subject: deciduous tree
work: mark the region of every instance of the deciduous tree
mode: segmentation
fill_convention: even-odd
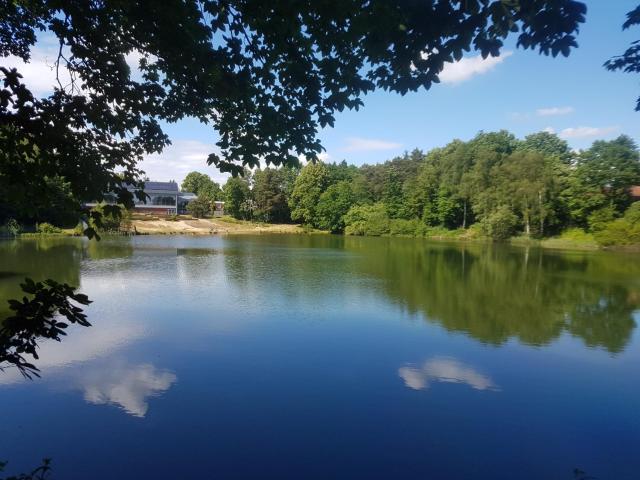
[[[295,182],[293,190],[289,201],[289,205],[291,209],[291,217],[293,221],[301,222],[308,225],[315,225],[316,215],[316,208],[321,195],[327,187],[329,182],[329,171],[326,165],[319,161],[318,163],[306,165],[301,171]]]

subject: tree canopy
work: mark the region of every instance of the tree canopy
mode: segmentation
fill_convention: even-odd
[[[554,134],[539,131],[520,140],[507,131],[479,133],[469,141],[454,140],[447,145],[424,152],[417,149],[383,163],[358,167],[345,163],[310,163],[299,169],[269,167],[256,170],[242,178],[231,177],[223,189],[226,194],[226,211],[237,218],[279,223],[298,222],[311,227],[338,233],[361,235],[391,235],[430,236],[434,234],[481,235],[501,240],[520,234],[539,238],[557,235],[572,228],[594,233],[607,228],[611,222],[624,216],[635,198],[631,193],[632,187],[640,184],[640,154],[636,144],[626,134],[609,141],[598,140],[584,151],[570,151],[567,143]]]
[[[609,70],[614,71],[621,70],[628,73],[640,73],[640,40],[635,40],[631,44],[623,54],[614,57],[605,62],[605,67]],[[623,29],[627,29],[633,26],[640,25],[640,4],[635,9],[627,13],[627,19],[623,25]],[[640,97],[638,97],[635,110],[640,112]]]
[[[60,47],[55,63],[58,83],[49,97],[37,98],[16,69],[0,67],[3,88],[0,94],[0,185],[10,201],[46,195],[45,177],[63,176],[78,201],[100,200],[104,192],[115,192],[126,206],[133,200],[124,183],[137,183],[141,174],[137,164],[145,154],[159,152],[170,142],[160,123],[193,117],[217,130],[219,153],[211,153],[207,161],[222,170],[240,174],[245,166],[256,167],[261,159],[272,165],[297,165],[299,154],[315,160],[322,149],[316,135],[319,128],[333,124],[335,112],[361,107],[363,94],[378,88],[403,93],[433,86],[446,62],[458,61],[466,51],[477,50],[483,57],[499,55],[507,35],[517,35],[518,46],[553,55],[566,55],[577,45],[575,35],[586,14],[585,4],[572,0],[397,2],[358,0],[306,2],[248,0],[86,1],[39,0],[24,2],[3,0],[0,21],[0,56],[13,55],[26,61],[43,36],[53,37]],[[126,56],[138,58],[139,75],[134,75]]]
[[[461,59],[464,53],[475,49],[484,57],[498,56],[508,35],[517,35],[517,46],[547,55],[568,55],[577,44],[575,36],[585,17],[586,5],[574,0],[454,0],[449,2],[364,0],[293,2],[286,0],[166,0],[161,2],[109,0],[0,0],[0,57],[14,56],[28,62],[34,49],[43,38],[59,45],[54,64],[57,82],[50,94],[39,98],[18,70],[0,63],[0,201],[22,215],[34,216],[33,207],[36,198],[46,202],[51,195],[51,179],[60,178],[79,211],[83,202],[99,201],[115,193],[119,204],[133,206],[129,184],[142,186],[142,174],[138,164],[144,155],[161,152],[170,142],[161,124],[192,117],[216,129],[218,151],[209,154],[208,163],[236,175],[264,160],[269,165],[297,165],[301,154],[314,161],[323,149],[317,137],[318,128],[333,125],[336,112],[361,107],[363,95],[376,89],[405,93],[433,86],[446,63]],[[224,193],[235,201],[246,195],[245,184],[231,185]],[[92,224],[99,226],[101,214],[94,210]],[[236,207],[246,212],[254,207],[242,202]],[[103,210],[108,214],[119,209],[109,205]],[[126,57],[138,59],[133,70]],[[140,187],[134,194],[141,200],[145,197]]]
[[[507,131],[494,132],[481,132],[468,142],[455,140],[443,147],[424,153],[417,150],[379,165],[364,165],[359,168],[343,165],[315,163],[305,166],[296,179],[289,201],[293,220],[326,230],[366,235],[398,234],[423,236],[430,229],[463,230],[471,227],[485,235],[499,240],[518,234],[541,237],[557,234],[571,226],[596,231],[595,223],[605,224],[623,215],[632,202],[630,187],[640,184],[640,156],[637,146],[628,136],[622,135],[611,141],[595,141],[590,148],[580,152],[570,152],[565,142],[553,134],[542,132],[530,135],[520,140]],[[332,171],[349,172],[346,177],[331,175]]]
[[[222,197],[222,191],[219,184],[213,181],[208,175],[193,171],[186,176],[181,185],[182,191],[194,193],[200,197],[206,197],[209,201],[216,200],[220,200]]]

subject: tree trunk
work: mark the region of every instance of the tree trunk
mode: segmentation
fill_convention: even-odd
[[[467,209],[467,203],[466,198],[463,203],[463,219],[462,228],[465,229],[466,229],[466,225]]]
[[[540,224],[540,237],[544,236],[544,216],[542,202],[542,192],[538,191],[539,208]]]

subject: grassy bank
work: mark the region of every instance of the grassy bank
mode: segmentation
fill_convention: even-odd
[[[512,237],[509,242],[513,245],[529,246],[527,245],[537,246],[543,248],[569,250],[594,250],[603,249],[603,246],[598,243],[592,234],[587,233],[580,229],[568,229],[559,236],[542,239],[535,239],[524,236]]]
[[[513,237],[503,241],[497,242],[486,235],[482,235],[479,229],[472,228],[468,229],[449,230],[440,228],[428,229],[420,235],[384,233],[376,236],[387,237],[422,238],[433,241],[440,241],[462,243],[502,243],[515,246],[562,250],[589,251],[605,250],[633,252],[640,252],[640,245],[602,245],[597,241],[595,236],[580,229],[569,229],[557,236],[548,238],[538,239],[522,235]]]
[[[327,234],[330,232],[292,224],[278,224],[241,220],[228,216],[202,219],[194,218],[188,215],[165,217],[143,214],[134,214],[127,222],[126,229],[130,235],[215,235],[238,234]],[[503,242],[515,246],[529,246],[548,249],[585,251],[608,250],[640,252],[640,245],[603,245],[597,241],[598,236],[573,227],[555,237],[539,239],[522,235],[509,238]],[[483,234],[479,228],[472,226],[471,228],[451,230],[439,227],[422,228],[419,232],[400,228],[386,230],[378,235],[365,233],[361,236],[372,236],[414,238],[423,238],[428,240],[467,243],[490,243],[495,241]],[[83,234],[77,229],[46,228],[33,232],[23,232],[17,235],[22,238],[58,237],[79,236]]]

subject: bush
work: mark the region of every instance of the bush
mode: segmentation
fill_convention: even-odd
[[[82,221],[81,221],[79,222],[78,222],[73,231],[73,235],[76,236],[83,236],[84,234],[85,227]]]
[[[37,233],[44,234],[59,234],[63,231],[59,228],[46,222],[42,222],[42,223],[37,224]]]
[[[117,232],[122,228],[129,229],[131,225],[132,216],[130,211],[125,209],[123,206],[109,205],[103,203],[96,206],[91,210],[100,214],[100,227],[92,216],[89,222],[91,228],[104,233],[113,232]]]
[[[392,235],[406,235],[415,236],[417,231],[423,232],[420,228],[421,223],[416,219],[409,220],[403,219],[394,219],[389,221],[389,233]]]
[[[425,236],[429,238],[438,238],[455,237],[455,231],[450,230],[442,226],[427,226],[425,232]]]
[[[483,221],[483,227],[484,233],[495,240],[506,240],[512,236],[518,223],[518,218],[511,210],[508,206],[504,205],[499,207],[485,219]]]
[[[593,242],[593,236],[580,228],[570,228],[561,233],[559,239],[577,242],[583,243],[582,242]]]
[[[613,221],[599,228],[594,234],[596,241],[603,246],[612,246],[616,245],[621,246],[636,245],[640,245],[640,202],[636,202],[629,207],[622,218]]]
[[[482,238],[484,236],[482,230],[481,225],[474,224],[466,229],[458,229],[459,237],[469,240],[474,240]]]
[[[356,235],[379,236],[389,233],[390,229],[390,222],[384,204],[379,203],[372,205],[362,205],[351,207],[344,217],[345,229],[345,233],[349,235]]]
[[[191,215],[196,218],[203,218],[210,215],[211,205],[209,201],[205,198],[200,197],[191,201],[187,206],[187,212]]]
[[[5,228],[8,233],[13,236],[17,236],[21,233],[22,229],[21,225],[15,219],[11,218],[5,223]]]
[[[419,237],[425,237],[427,234],[429,228],[425,223],[421,221],[417,221],[415,230],[414,231],[414,236]]]
[[[625,211],[624,216],[625,220],[626,220],[632,224],[640,224],[640,200],[634,203]]]
[[[589,230],[592,232],[597,232],[605,229],[609,224],[615,220],[616,216],[616,212],[613,206],[607,206],[594,211],[588,216],[588,220]]]
[[[594,237],[598,243],[604,246],[610,246],[617,245],[622,246],[629,245],[640,244],[640,225],[634,225],[624,219],[618,219],[611,223],[605,228],[594,233]]]

